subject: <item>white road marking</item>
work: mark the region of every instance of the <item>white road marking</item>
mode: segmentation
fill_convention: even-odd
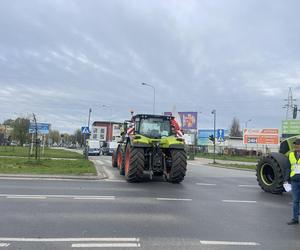
[[[7,199],[47,199],[47,197],[43,196],[39,196],[23,195],[9,195],[11,196],[6,196]]]
[[[240,242],[224,241],[201,241],[199,242],[203,245],[227,245],[244,246],[259,246],[260,244],[261,243],[253,242]]]
[[[112,179],[105,179],[102,181],[109,182],[117,182],[124,183],[128,181],[124,180]]]
[[[216,186],[216,184],[208,183],[196,183],[196,185],[203,186]]]
[[[112,164],[112,161],[110,160],[106,160],[104,161],[108,164]]]
[[[248,187],[257,188],[261,188],[257,185],[238,185],[238,187]]]
[[[104,162],[100,160],[96,160],[99,164],[103,165],[104,163]]]
[[[56,198],[64,198],[81,199],[95,199],[110,200],[114,200],[115,198],[115,196],[87,196],[69,195],[42,195],[44,196],[38,195],[26,195],[8,194],[0,194],[0,197],[4,197],[12,199],[14,198],[18,198],[22,199],[24,198],[33,199],[37,199]]]
[[[0,247],[7,247],[11,244],[8,243],[0,243]]]
[[[192,201],[192,199],[188,199],[174,198],[156,198],[156,200],[163,201]]]
[[[77,244],[72,244],[72,248],[134,248],[134,247],[138,248],[140,247],[140,243],[81,243]]]
[[[258,201],[244,200],[222,200],[223,202],[228,203],[255,203]]]
[[[199,162],[191,161],[187,161],[187,163],[191,165],[196,165],[194,166],[199,165]]]
[[[115,197],[75,197],[72,199],[79,200],[115,200]]]
[[[138,238],[6,238],[2,237],[4,238],[0,238],[0,241],[17,242],[138,242],[141,240]]]

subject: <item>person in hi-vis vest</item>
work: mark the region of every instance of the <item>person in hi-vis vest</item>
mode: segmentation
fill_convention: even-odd
[[[287,170],[285,174],[285,183],[286,183],[290,182],[291,184],[292,189],[293,209],[293,218],[286,224],[290,225],[299,224],[299,211],[300,191],[300,139],[296,139],[294,143],[295,147],[295,150],[289,154],[289,158],[290,166]]]

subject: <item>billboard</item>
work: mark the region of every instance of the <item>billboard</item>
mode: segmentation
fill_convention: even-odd
[[[214,130],[212,129],[202,129],[198,130],[198,145],[204,146],[209,145],[213,144],[212,143],[209,139],[209,136],[214,134]]]
[[[243,143],[246,144],[252,144],[271,145],[275,145],[279,144],[279,129],[270,128],[266,128],[264,129],[244,129],[243,132]]]
[[[197,112],[178,112],[179,117],[180,121],[178,121],[178,122],[183,130],[192,130],[197,129]],[[164,115],[170,115],[173,113],[169,112],[164,112]],[[178,119],[177,117],[174,118]]]
[[[212,129],[199,129],[198,132],[198,144],[199,146],[203,146],[212,145],[212,141],[209,140],[209,136],[212,135],[214,135],[214,130]],[[216,129],[216,142],[223,142],[225,141],[225,137],[228,137],[229,133],[230,132],[226,129]]]

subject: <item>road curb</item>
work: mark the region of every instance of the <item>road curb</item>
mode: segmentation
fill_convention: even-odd
[[[32,175],[14,174],[0,174],[0,178],[22,178],[26,179],[27,178],[46,179],[65,179],[84,180],[97,180],[106,179],[107,177],[102,175],[92,176],[76,176],[58,175]]]

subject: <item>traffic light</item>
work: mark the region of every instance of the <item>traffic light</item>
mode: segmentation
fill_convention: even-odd
[[[210,139],[213,143],[214,141],[214,135],[210,135],[209,137],[209,141]]]
[[[297,111],[297,105],[294,105],[293,110],[293,119],[296,119],[297,117],[297,113],[298,109]]]

